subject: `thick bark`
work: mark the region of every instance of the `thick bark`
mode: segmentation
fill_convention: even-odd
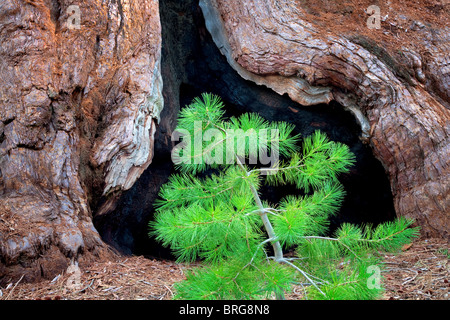
[[[119,211],[110,216],[122,191],[129,189],[153,160],[155,131],[159,140],[159,165],[151,169],[135,193],[140,202],[146,192],[146,206],[151,206],[158,188],[166,179],[160,168],[169,172],[168,151],[171,145],[170,136],[179,106],[181,84],[189,81],[185,68],[196,68],[188,56],[175,63],[178,54],[167,54],[164,75],[168,85],[165,91],[167,107],[156,132],[163,104],[160,66],[161,54],[161,29],[158,0],[82,0],[75,2],[68,0],[1,0],[0,8],[0,282],[26,274],[25,280],[52,276],[66,268],[71,259],[82,262],[110,253],[92,223],[92,208],[97,208],[97,221],[112,220],[121,225],[127,218]],[[372,3],[368,0],[329,1],[321,0],[208,0],[201,3],[208,30],[229,64],[243,78],[268,87],[280,95],[286,94],[293,100],[304,105],[314,105],[335,100],[355,115],[362,129],[361,138],[369,144],[389,175],[397,214],[416,218],[427,236],[448,236],[449,170],[449,116],[448,103],[450,99],[449,31],[440,13],[446,9],[432,0],[424,0],[426,10],[404,0],[390,1],[393,8],[379,30],[367,30],[365,9]],[[243,99],[239,82],[227,74],[230,95],[243,103],[255,95],[259,100],[259,90]],[[200,46],[183,37],[185,43],[172,32],[166,47],[176,51],[181,46]],[[173,14],[181,26],[188,20],[178,6],[194,6],[189,2],[175,4]],[[428,12],[435,12],[437,18],[424,24],[416,20]],[[206,79],[222,77],[221,69],[209,66],[200,70],[216,70]],[[189,27],[204,40],[206,32]],[[295,116],[295,108],[285,112]],[[204,52],[216,52],[207,47]],[[144,224],[142,216],[137,221]]]
[[[404,39],[406,45],[402,49],[405,66],[400,65],[387,51],[378,47],[375,41],[364,36],[371,33],[378,37],[374,30],[359,31],[352,35],[346,35],[342,28],[323,27],[323,24],[315,23],[316,17],[303,9],[306,1],[246,0],[245,4],[236,0],[201,0],[200,2],[208,28],[216,43],[231,64],[242,76],[259,84],[265,85],[282,94],[286,93],[294,100],[302,104],[314,104],[332,99],[336,100],[354,112],[362,126],[362,137],[372,146],[374,153],[383,164],[390,178],[397,214],[414,218],[422,228],[423,234],[430,236],[448,236],[450,226],[448,214],[450,187],[449,153],[450,113],[446,108],[450,95],[448,84],[449,72],[449,63],[445,57],[448,52],[448,27],[441,26],[443,37],[435,37],[434,43],[425,36]],[[426,66],[421,56],[413,50],[427,48],[421,55],[428,57]],[[360,8],[361,12],[371,4]]]
[[[157,0],[120,1],[29,1],[3,0],[0,5],[0,256],[0,281],[28,269],[25,280],[51,275],[65,267],[71,259],[87,260],[96,256],[110,254],[93,225],[90,204],[103,193],[128,189],[153,160],[153,134],[163,106],[160,69],[161,33]]]

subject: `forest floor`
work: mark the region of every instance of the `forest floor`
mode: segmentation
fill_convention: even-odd
[[[121,257],[114,261],[97,262],[81,270],[71,273],[67,272],[58,276],[51,280],[34,283],[10,283],[4,288],[0,288],[0,300],[150,300],[165,300],[172,299],[174,294],[173,284],[184,279],[186,271],[196,265],[183,264],[165,260],[148,259],[142,256]],[[422,239],[404,247],[402,252],[398,254],[384,254],[385,269],[382,273],[382,281],[385,291],[382,300],[449,300],[449,259],[448,244],[446,240],[430,239]],[[299,287],[285,297],[290,300],[302,299],[303,288]]]

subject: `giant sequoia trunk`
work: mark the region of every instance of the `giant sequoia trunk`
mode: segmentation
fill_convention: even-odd
[[[450,188],[449,151],[450,115],[448,102],[450,97],[449,27],[444,25],[439,26],[438,17],[424,25],[421,32],[409,29],[410,38],[406,29],[414,27],[423,16],[424,7],[414,8],[406,1],[394,1],[398,13],[402,12],[406,27],[399,29],[400,23],[394,25],[398,31],[386,39],[384,31],[364,30],[368,16],[363,11],[371,5],[371,1],[349,1],[333,4],[331,9],[328,1],[246,0],[244,5],[238,0],[201,0],[200,4],[203,10],[207,25],[216,43],[231,64],[243,77],[270,88],[281,94],[288,94],[292,100],[308,105],[336,100],[354,113],[362,127],[362,136],[371,146],[375,155],[380,159],[389,175],[397,214],[414,218],[423,229],[424,235],[448,237],[450,228],[448,212]],[[354,12],[359,13],[352,17],[338,20],[339,12]],[[322,14],[313,9],[325,10],[324,15],[334,11],[330,18],[317,18]],[[374,38],[394,42],[394,46],[384,42],[378,45]],[[394,49],[401,58],[399,63],[394,56]],[[395,22],[399,18],[395,17],[388,18]],[[352,3],[359,3],[356,8]]]
[[[153,135],[162,105],[160,66],[161,32],[159,19],[158,0],[108,1],[93,0],[72,2],[43,0],[29,1],[2,0],[0,4],[0,253],[0,279],[26,271],[25,280],[51,275],[66,268],[70,259],[82,262],[109,253],[93,225],[91,206],[100,195],[128,189],[152,161]]]
[[[51,276],[67,267],[70,260],[84,262],[110,253],[91,222],[95,214],[100,224],[109,219],[123,220],[116,215],[109,215],[123,191],[130,189],[154,159],[158,162],[158,148],[154,154],[155,136],[164,146],[170,146],[170,134],[179,104],[179,86],[183,81],[182,69],[166,66],[161,78],[161,31],[158,0],[117,0],[99,1],[3,0],[0,5],[0,282],[26,273],[28,280]],[[335,101],[354,114],[361,127],[361,139],[370,146],[388,174],[397,214],[415,218],[426,236],[449,236],[448,206],[450,190],[449,113],[450,88],[449,29],[445,24],[445,11],[449,9],[437,1],[426,0],[422,6],[412,7],[407,0],[390,1],[392,8],[379,4],[383,18],[379,30],[368,30],[366,9],[373,3],[368,0],[349,0],[340,2],[321,0],[200,0],[200,5],[208,31],[231,67],[243,78],[266,87],[303,105],[316,105]],[[154,167],[145,180],[146,185],[160,186],[163,180]],[[169,83],[163,114],[162,81]]]

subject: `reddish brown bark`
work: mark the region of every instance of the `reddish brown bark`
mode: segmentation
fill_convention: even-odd
[[[345,6],[352,5],[355,15],[346,20],[341,18],[343,10],[339,4],[332,5],[336,10],[333,17],[333,10],[327,10],[328,1],[246,0],[245,4],[236,0],[201,1],[207,25],[216,43],[231,65],[246,78],[267,86],[281,93],[288,93],[292,99],[304,104],[315,104],[331,95],[335,99],[354,111],[361,119],[363,126],[363,136],[372,147],[375,155],[383,164],[389,175],[398,215],[415,218],[422,229],[424,235],[448,237],[450,228],[448,210],[450,199],[450,148],[449,144],[450,128],[450,114],[447,108],[450,95],[448,84],[449,75],[448,48],[442,45],[448,40],[449,28],[439,23],[439,18],[426,22],[431,26],[424,29],[424,34],[403,35],[401,48],[386,44],[390,37],[381,31],[367,29],[364,19],[369,18],[363,11],[371,4],[367,1],[346,1]],[[397,11],[390,12],[390,21],[397,21],[394,13],[407,15],[410,20],[428,18],[403,1],[394,1]],[[315,99],[310,99],[309,91],[299,86],[293,91],[300,78],[317,89],[327,87],[328,91],[324,92]],[[398,60],[391,53],[395,48],[404,59]],[[425,32],[436,34],[440,28],[440,32],[432,42]],[[321,7],[324,14],[310,11]],[[355,25],[358,19],[362,26]],[[438,69],[436,73],[427,72]]]
[[[89,203],[94,194],[129,188],[151,161],[153,155],[152,144],[155,125],[162,107],[161,82],[159,69],[161,42],[158,1],[64,1],[25,1],[5,0],[0,3],[0,150],[0,263],[0,280],[27,269],[26,280],[42,276],[49,276],[67,266],[70,259],[81,261],[109,253],[93,225]],[[76,5],[73,11],[69,5]]]

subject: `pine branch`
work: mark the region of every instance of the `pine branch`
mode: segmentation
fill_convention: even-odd
[[[294,274],[300,274],[311,285],[303,290],[311,297],[333,299],[361,297],[372,298],[379,291],[370,291],[364,286],[367,276],[364,269],[369,263],[375,263],[371,253],[375,249],[395,249],[416,236],[418,230],[410,227],[412,220],[399,219],[395,222],[380,225],[374,229],[343,224],[334,237],[322,236],[329,224],[329,217],[337,212],[344,198],[345,193],[337,178],[340,173],[346,172],[356,159],[347,146],[329,140],[326,135],[318,131],[303,140],[301,151],[298,145],[300,135],[293,135],[294,126],[283,122],[270,123],[255,113],[224,119],[224,106],[218,97],[208,94],[203,94],[180,112],[178,127],[196,138],[205,134],[207,130],[214,129],[215,133],[201,140],[201,150],[183,149],[181,154],[188,160],[176,167],[183,173],[172,177],[161,189],[154,222],[149,223],[151,230],[149,234],[173,249],[179,261],[192,261],[198,258],[204,259],[205,267],[187,274],[187,280],[176,285],[177,297],[192,299],[247,299],[275,293],[278,299],[284,299],[284,293],[295,280]],[[307,193],[302,197],[287,196],[275,208],[262,201],[258,192],[262,182],[273,186],[291,184]],[[245,164],[245,160],[267,151],[274,152],[286,158],[270,168],[255,167],[250,170]],[[285,258],[283,252],[283,246],[297,246],[298,258]],[[213,174],[204,179],[195,178],[196,174],[209,168],[224,169],[218,174]],[[234,163],[214,163],[215,157],[224,155],[228,162],[227,153],[231,153]],[[265,247],[270,242],[274,256],[269,258]],[[302,259],[302,267],[290,261]],[[338,264],[341,259],[345,260],[346,265]]]
[[[279,262],[287,264],[292,267],[303,275],[324,297],[326,297],[326,295],[317,285],[304,271],[295,265],[285,259],[283,259],[279,261]]]

